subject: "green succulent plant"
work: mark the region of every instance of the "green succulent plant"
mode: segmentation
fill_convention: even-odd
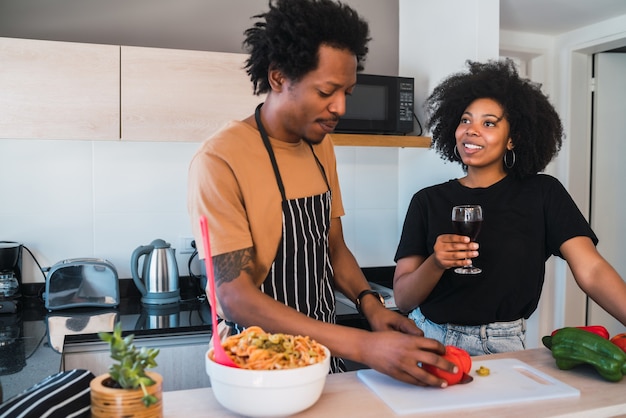
[[[142,401],[146,407],[150,406],[159,400],[155,397],[147,392],[146,387],[155,384],[154,380],[147,376],[145,370],[157,366],[155,359],[159,352],[159,349],[149,348],[144,347],[138,348],[133,344],[134,333],[122,338],[122,331],[121,322],[116,323],[112,333],[104,332],[99,332],[98,335],[101,340],[109,344],[112,359],[118,361],[118,364],[112,364],[109,369],[109,373],[112,380],[116,383],[118,387],[125,389],[138,389],[140,386],[144,394]]]

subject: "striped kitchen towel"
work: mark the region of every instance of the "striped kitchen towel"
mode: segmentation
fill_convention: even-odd
[[[90,416],[90,381],[95,377],[89,370],[75,369],[57,373],[50,376],[21,393],[16,395],[0,405],[0,418],[86,418]]]

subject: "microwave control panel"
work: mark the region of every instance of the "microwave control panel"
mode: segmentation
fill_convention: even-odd
[[[401,124],[408,123],[412,127],[413,120],[414,98],[414,79],[410,78],[399,78],[398,81],[399,102],[398,115],[398,120]]]

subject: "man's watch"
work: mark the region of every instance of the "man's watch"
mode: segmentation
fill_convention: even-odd
[[[378,298],[382,305],[385,306],[385,302],[383,297],[377,292],[373,290],[369,289],[366,289],[359,293],[359,294],[356,299],[355,305],[358,312],[362,315],[363,315],[361,304],[362,298],[368,295],[372,295]]]

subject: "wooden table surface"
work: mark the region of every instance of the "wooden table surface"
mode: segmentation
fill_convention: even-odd
[[[352,372],[329,375],[323,392],[317,404],[293,417],[344,417],[375,418],[399,416],[408,418],[419,417],[451,417],[458,418],[461,413],[463,418],[492,416],[529,418],[544,417],[626,417],[626,378],[618,383],[608,382],[603,379],[591,368],[583,367],[568,371],[562,371],[557,368],[549,350],[542,348],[473,358],[474,363],[484,360],[503,358],[515,358],[581,391],[580,397],[515,403],[509,405],[474,408],[433,414],[417,414],[397,415]],[[219,405],[209,387],[189,390],[164,392],[164,418],[239,417]]]

